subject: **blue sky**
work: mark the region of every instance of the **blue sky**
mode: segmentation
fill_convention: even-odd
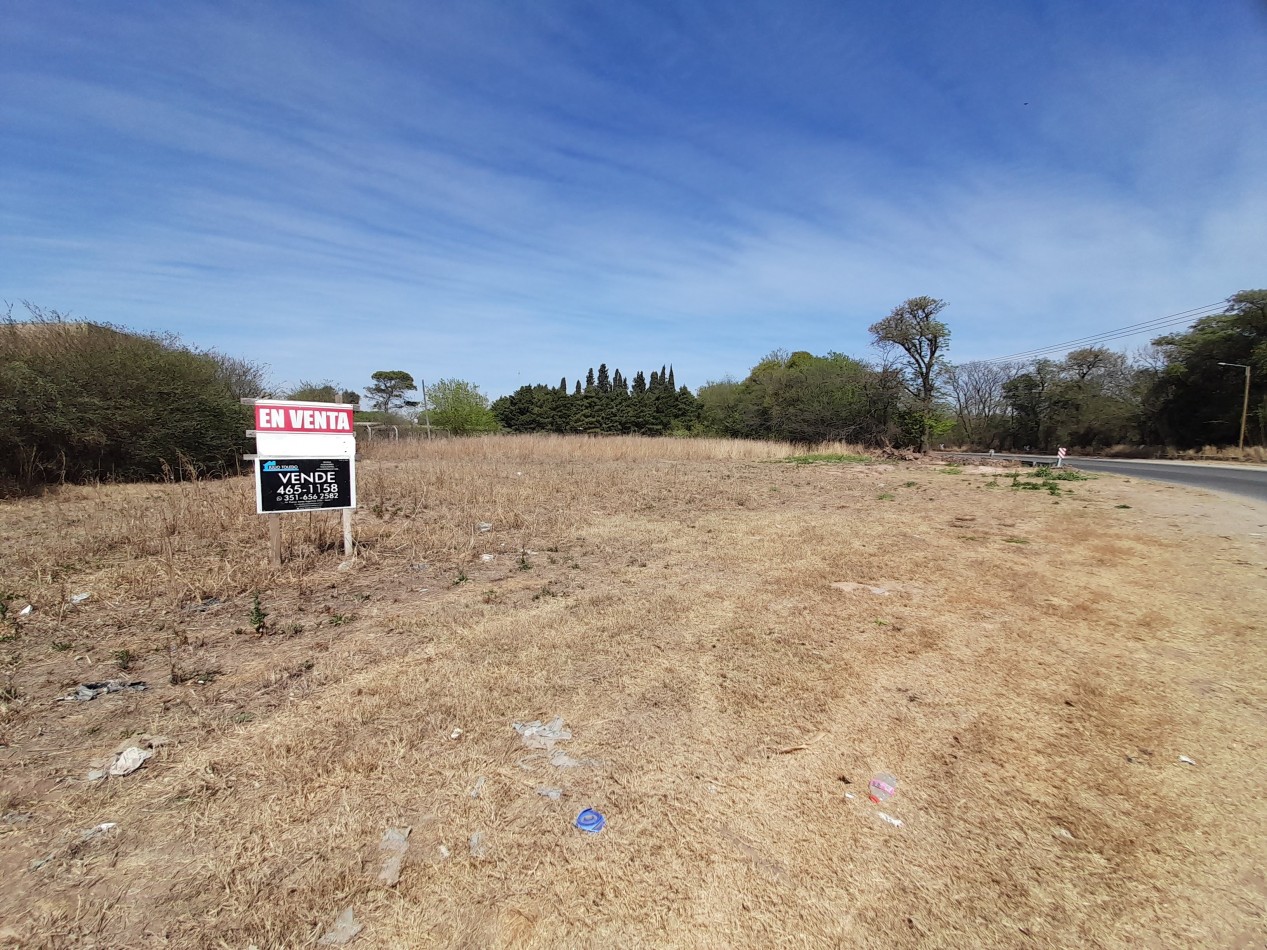
[[[797,2],[327,2],[112,3],[5,0],[0,30],[0,296],[140,329],[173,331],[190,343],[265,362],[277,383],[326,378],[360,389],[378,368],[469,379],[493,397],[526,383],[572,378],[603,361],[627,373],[673,361],[682,384],[738,376],[774,347],[868,356],[867,326],[905,298],[923,293],[947,299],[954,361],[996,357],[1200,306],[1267,283],[1267,6],[1260,2]]]

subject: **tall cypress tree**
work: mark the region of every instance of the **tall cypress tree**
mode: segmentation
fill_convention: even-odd
[[[567,395],[568,389],[566,377],[562,377],[560,382],[558,392],[564,395]]]
[[[632,394],[636,396],[645,393],[647,389],[646,381],[643,372],[640,370],[635,373],[632,384]]]
[[[670,364],[668,372],[667,383],[667,387],[669,390],[676,391],[676,387],[673,368],[671,364]]]
[[[576,382],[574,395],[579,397],[582,393],[582,384],[579,378]]]
[[[557,433],[565,433],[570,431],[573,411],[573,402],[569,397],[566,384],[566,378],[561,383],[561,388],[553,393],[550,410],[551,430]]]
[[[600,431],[601,427],[599,396],[595,389],[590,389],[581,395],[577,402],[572,424],[573,431],[590,433]]]
[[[647,387],[647,391],[653,393],[659,390],[660,385],[659,378],[654,370],[650,373],[650,378]]]
[[[596,383],[595,380],[595,375],[592,367],[588,370],[585,382],[585,392],[588,393],[594,391]]]
[[[611,393],[612,387],[608,369],[606,363],[601,363],[598,372],[596,384],[598,392],[601,394]]]

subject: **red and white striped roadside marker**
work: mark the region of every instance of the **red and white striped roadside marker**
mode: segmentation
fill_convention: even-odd
[[[1064,459],[1066,458],[1067,450],[1063,447],[1059,447],[1057,454],[1057,463],[1056,467],[1062,467]]]

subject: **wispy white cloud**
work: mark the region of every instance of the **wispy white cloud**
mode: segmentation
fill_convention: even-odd
[[[726,7],[604,7],[378,4],[364,13],[284,3],[166,8],[145,18],[27,4],[17,10],[0,79],[15,95],[0,98],[0,169],[12,186],[0,200],[0,293],[135,326],[177,330],[193,342],[271,361],[278,378],[331,377],[353,385],[383,366],[475,380],[496,394],[521,383],[570,377],[603,359],[629,370],[675,360],[685,382],[740,373],[773,346],[865,353],[867,325],[906,296],[925,292],[948,299],[958,358],[998,355],[1202,304],[1262,282],[1267,106],[1255,92],[1267,77],[1267,45],[1230,12],[1195,25],[1139,23],[1142,41],[1093,5],[1024,12],[1004,4],[991,20],[904,19],[895,13],[853,20],[831,5],[769,6],[742,18]]]

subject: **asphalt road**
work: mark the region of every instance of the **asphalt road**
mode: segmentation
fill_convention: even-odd
[[[1065,465],[1087,471],[1163,481],[1213,491],[1226,492],[1267,502],[1267,468],[1262,467],[1142,460],[1071,457],[1065,459]],[[1054,465],[1056,459],[1043,456],[1015,455],[999,455],[995,457],[1038,461],[1042,464]],[[987,458],[990,456],[973,453],[973,458]]]

